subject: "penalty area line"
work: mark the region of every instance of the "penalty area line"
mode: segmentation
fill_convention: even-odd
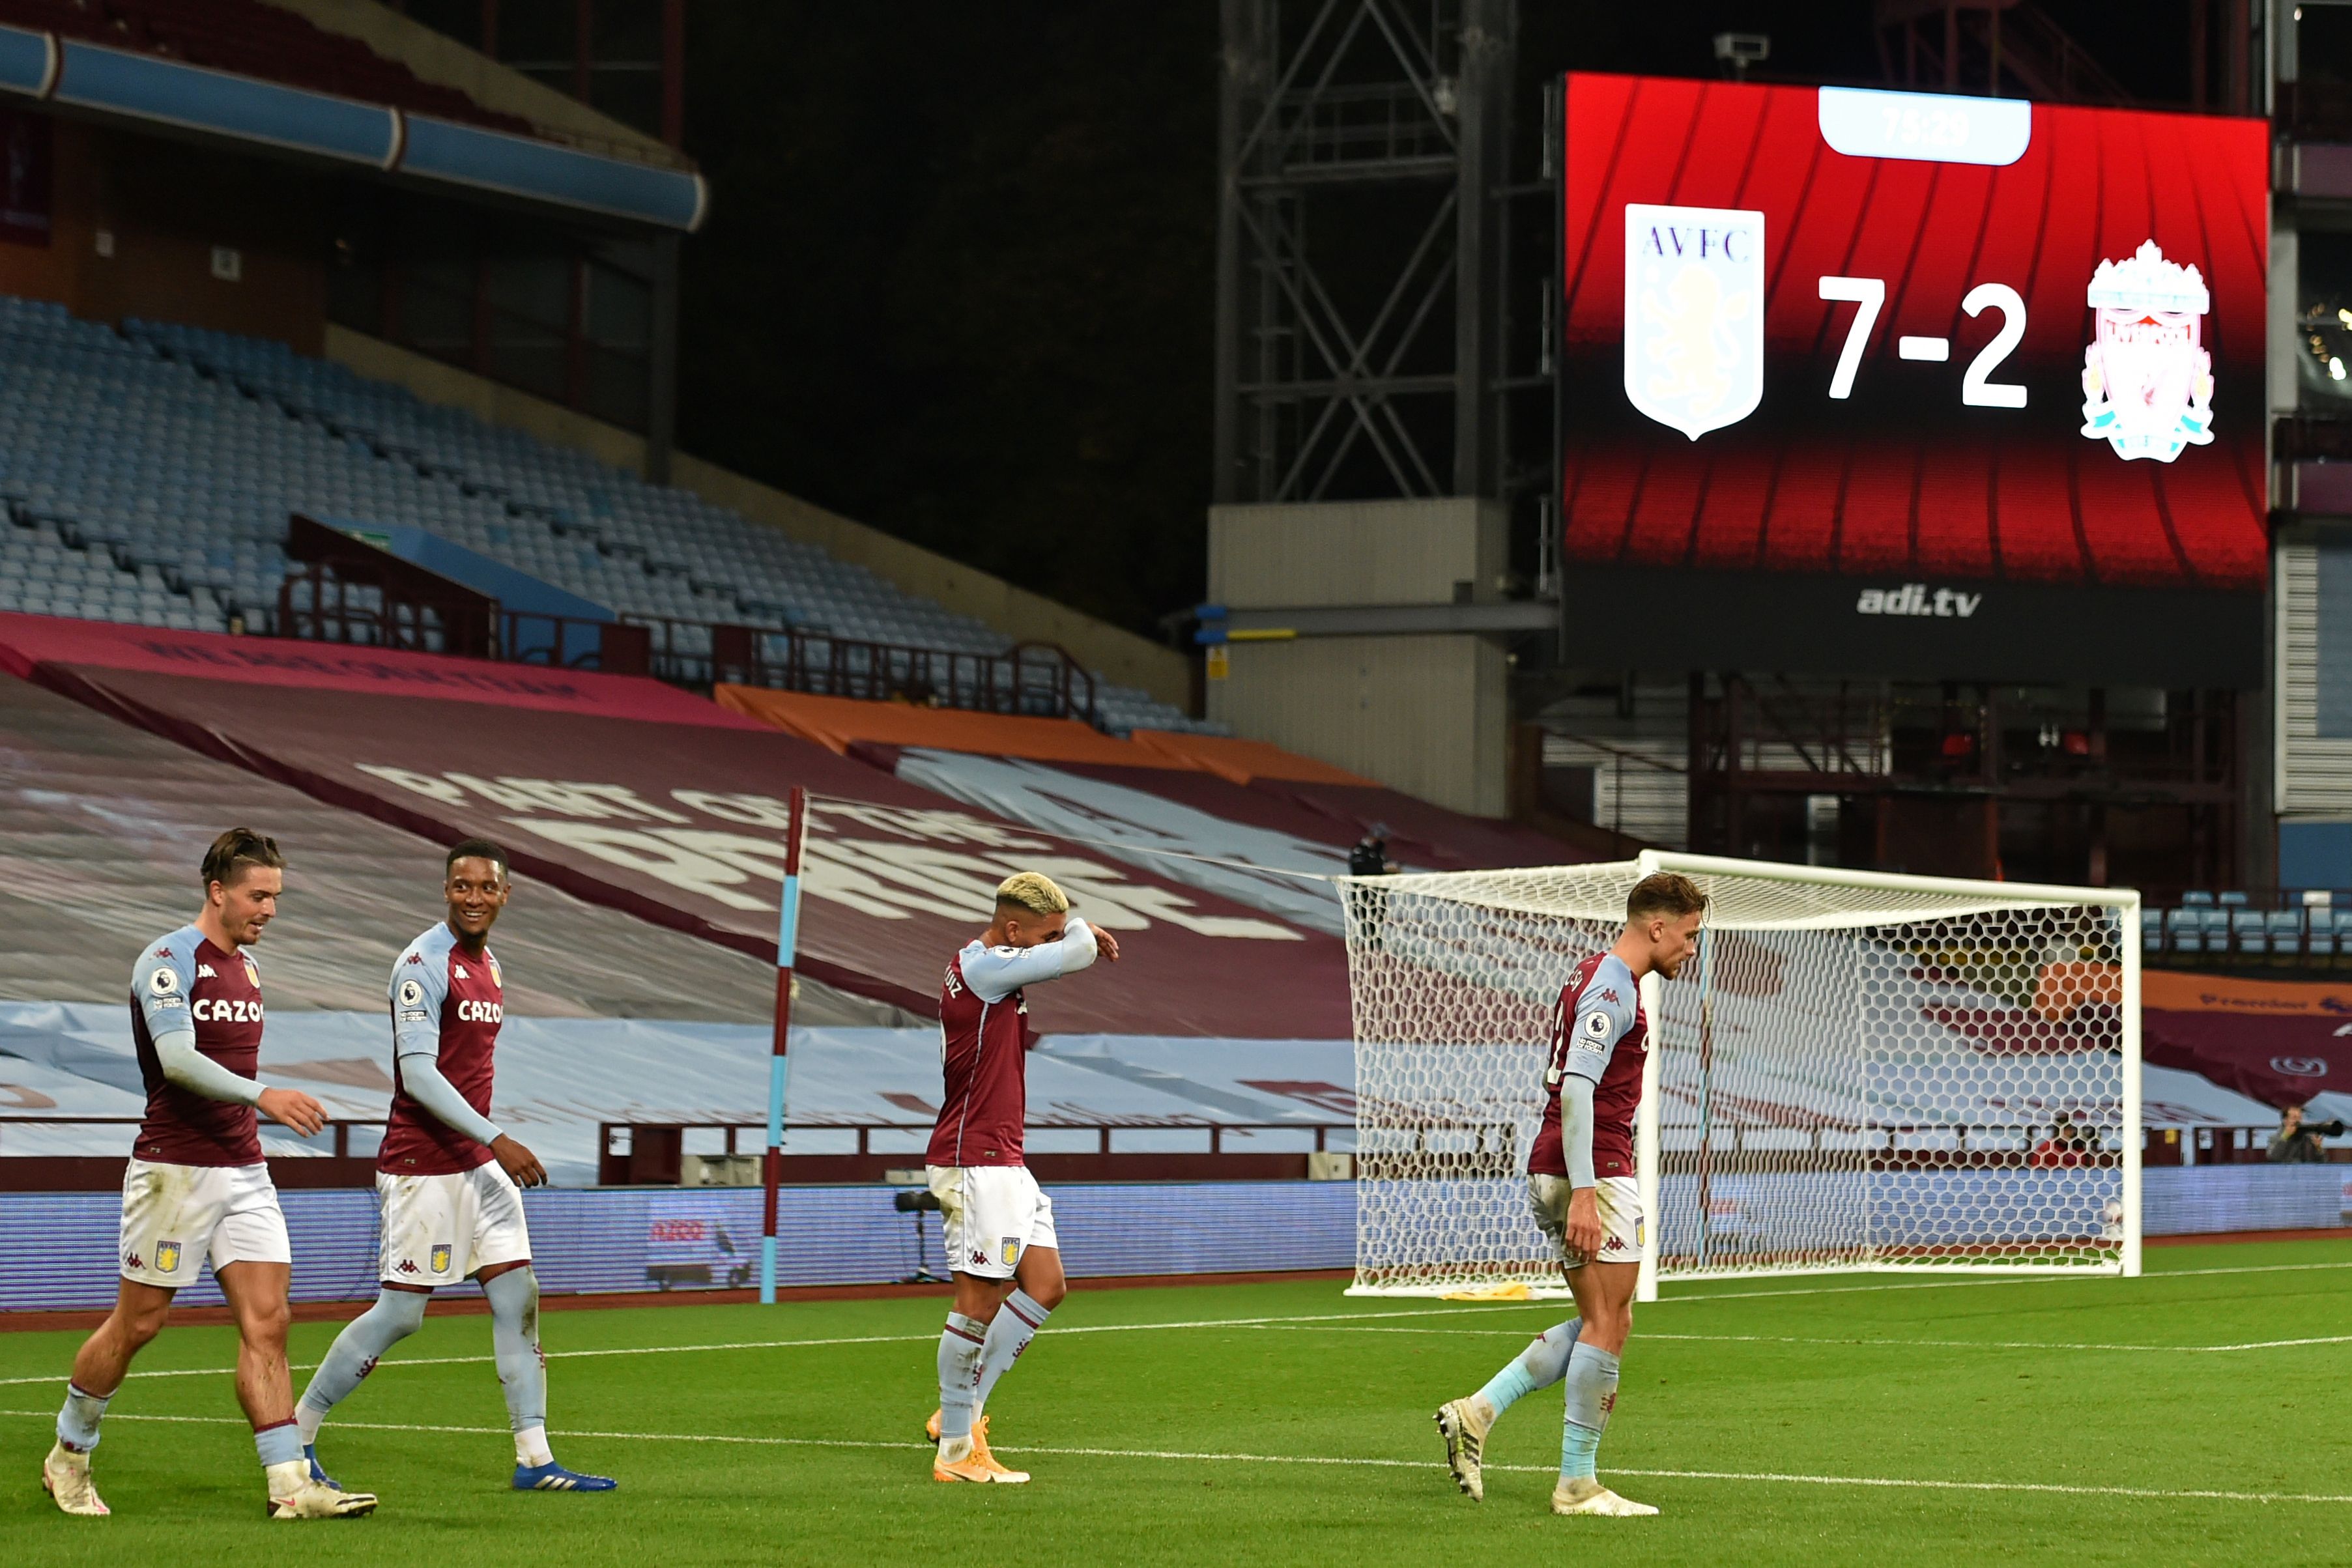
[[[1612,1466],[1611,1475],[1654,1479],[1706,1480],[1748,1484],[2039,1494],[2161,1500],[2195,1500],[2250,1503],[2352,1504],[2352,1495],[2047,1483],[1621,1467]],[[1402,1458],[1023,1445],[997,1447],[997,1452],[1019,1455],[1162,1461],[1411,1469],[1443,1476],[1442,1462]],[[829,1449],[890,1450],[912,1455],[923,1452],[924,1445],[880,1440],[712,1434],[679,1434],[566,1429],[564,1438]],[[347,1421],[337,1421],[337,1428],[394,1433],[511,1437],[508,1427]],[[124,1414],[107,1417],[118,1421],[247,1427],[242,1417]],[[1488,1470],[1537,1475],[1556,1474],[1554,1466],[1486,1465]],[[51,1411],[0,1410],[0,1417],[54,1418]]]

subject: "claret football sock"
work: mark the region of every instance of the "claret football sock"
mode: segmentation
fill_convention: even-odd
[[[92,1394],[69,1382],[67,1397],[58,1417],[57,1429],[58,1441],[71,1451],[87,1453],[98,1444],[100,1435],[100,1425],[110,1396]]]
[[[1013,1290],[986,1331],[973,1406],[975,1412],[983,1409],[993,1387],[1025,1350],[1050,1313],[1023,1290]]]
[[[539,1339],[539,1295],[534,1270],[527,1267],[511,1270],[482,1283],[492,1310],[495,1361],[517,1439],[518,1462],[528,1466],[551,1462],[545,1437],[546,1385],[544,1364]]]
[[[951,1311],[947,1315],[940,1344],[938,1362],[940,1387],[940,1425],[942,1444],[970,1437],[976,1409],[982,1358],[989,1338],[989,1323]]]
[[[1486,1402],[1486,1418],[1490,1423],[1521,1397],[1562,1380],[1580,1335],[1581,1321],[1573,1317],[1536,1338],[1522,1354],[1499,1371],[1474,1397]]]
[[[1565,1377],[1565,1402],[1560,1476],[1565,1480],[1595,1477],[1598,1448],[1613,1406],[1620,1380],[1620,1358],[1588,1343],[1579,1343],[1571,1355]]]
[[[357,1387],[388,1350],[422,1326],[428,1299],[424,1292],[383,1290],[368,1311],[343,1327],[297,1403],[295,1417],[301,1445],[313,1445],[325,1415]]]

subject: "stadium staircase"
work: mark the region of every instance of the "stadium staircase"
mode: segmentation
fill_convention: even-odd
[[[594,460],[259,340],[135,319],[119,332],[47,304],[0,297],[0,497],[16,528],[0,530],[0,609],[194,630],[275,632],[289,516],[415,526],[659,630],[669,652],[709,659],[713,627],[738,626],[777,635],[763,657],[780,669],[805,657],[810,640],[1009,659],[1013,639],[688,492],[645,483]],[[1096,679],[1094,721],[1112,731],[1205,727],[1145,693]]]

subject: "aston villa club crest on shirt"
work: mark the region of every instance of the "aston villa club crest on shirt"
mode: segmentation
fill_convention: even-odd
[[[257,966],[248,956],[243,959],[246,975],[251,986],[257,990],[261,987]]]
[[[2210,402],[2214,385],[2210,353],[2201,346],[2201,320],[2210,308],[2210,295],[2197,267],[2167,260],[2152,238],[2125,261],[2101,260],[2088,287],[2087,301],[2095,315],[2094,338],[2085,353],[2083,436],[2107,440],[2120,458],[2173,462],[2187,445],[2211,442]]]
[[[1696,440],[1705,433],[1740,422],[1759,405],[1762,390],[1765,215],[1760,212],[1629,204],[1625,208],[1623,383],[1628,399],[1639,412]]]

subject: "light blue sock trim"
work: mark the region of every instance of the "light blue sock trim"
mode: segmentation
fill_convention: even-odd
[[[1480,1391],[1478,1396],[1484,1398],[1498,1416],[1520,1398],[1535,1391],[1538,1385],[1528,1373],[1519,1360],[1516,1359],[1498,1371]]]
[[[947,1315],[939,1350],[939,1372],[940,1385],[940,1424],[942,1439],[967,1437],[971,1435],[976,1408],[982,1359],[990,1324],[951,1311]]]
[[[1564,1375],[1580,1332],[1580,1319],[1572,1318],[1545,1332],[1528,1345],[1528,1349],[1503,1368],[1480,1390],[1479,1396],[1486,1400],[1497,1416],[1524,1396],[1557,1383]]]
[[[257,1457],[264,1467],[301,1460],[303,1457],[301,1437],[296,1424],[290,1419],[256,1431],[254,1435]]]
[[[1559,1474],[1562,1479],[1597,1479],[1597,1453],[1601,1434],[1599,1430],[1581,1426],[1573,1421],[1564,1421]]]
[[[57,1430],[59,1442],[72,1450],[86,1452],[92,1450],[100,1439],[100,1425],[110,1396],[91,1395],[69,1382],[68,1395],[58,1418]]]
[[[1564,1412],[1561,1473],[1562,1479],[1589,1479],[1595,1477],[1597,1450],[1612,1410],[1620,1379],[1620,1357],[1580,1342],[1571,1354],[1564,1383]]]

